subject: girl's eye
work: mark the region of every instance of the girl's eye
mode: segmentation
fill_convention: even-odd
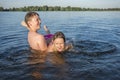
[[[58,45],[58,43],[55,44]]]
[[[58,44],[57,42],[56,45]]]

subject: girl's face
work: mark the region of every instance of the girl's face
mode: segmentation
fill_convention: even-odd
[[[65,43],[64,44],[64,39],[62,38],[56,38],[53,42],[54,47],[56,51],[60,52],[64,51]]]
[[[32,17],[30,22],[30,26],[33,26],[31,27],[37,30],[40,28],[41,21],[38,15],[36,15]]]

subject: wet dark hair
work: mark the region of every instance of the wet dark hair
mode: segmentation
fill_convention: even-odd
[[[25,22],[28,26],[28,23],[26,22],[30,21],[33,16],[38,15],[38,16],[40,15],[36,12],[28,12],[25,16]]]
[[[65,36],[62,32],[58,31],[60,32],[56,32],[53,37],[52,39],[53,41],[57,38],[63,38],[64,42],[66,41]]]

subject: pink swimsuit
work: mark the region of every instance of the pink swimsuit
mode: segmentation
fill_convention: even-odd
[[[51,34],[46,34],[48,35],[44,35],[45,39],[48,40],[50,39],[55,35]]]

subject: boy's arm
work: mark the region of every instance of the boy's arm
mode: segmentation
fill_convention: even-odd
[[[65,50],[69,50],[73,48],[73,47],[72,43],[68,43],[70,44],[66,44]]]
[[[24,22],[26,21],[22,21],[21,24],[21,25],[25,27],[26,27],[29,31],[30,29],[26,23]]]
[[[47,50],[47,46],[46,41],[44,37],[45,36],[39,36],[38,43],[39,44],[37,44],[41,51],[46,51]]]

